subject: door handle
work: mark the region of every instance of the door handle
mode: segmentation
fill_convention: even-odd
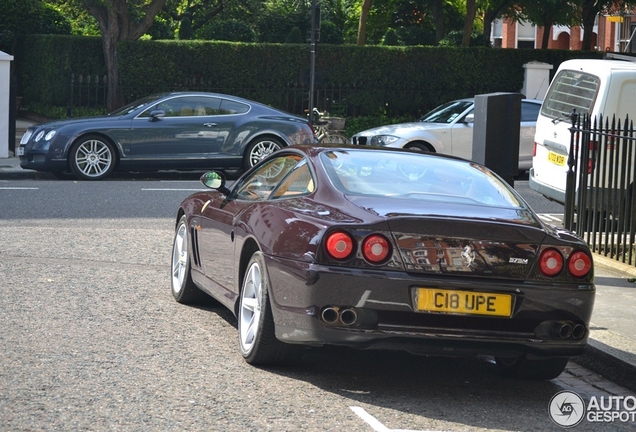
[[[204,123],[203,125],[210,128],[215,127],[218,125],[215,123]]]

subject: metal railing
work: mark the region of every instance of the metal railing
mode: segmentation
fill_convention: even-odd
[[[103,108],[105,111],[107,92],[107,76],[91,75],[71,74],[70,83],[70,99],[67,110],[68,117],[73,117],[74,111],[78,108],[88,109]]]
[[[564,227],[573,230],[589,244],[593,251],[621,262],[636,266],[636,254],[634,248],[636,228],[636,215],[634,211],[636,199],[636,191],[634,185],[636,166],[636,139],[633,122],[627,116],[624,120],[599,117],[592,119],[587,115],[579,115],[573,111],[572,120],[570,150],[568,162]]]
[[[357,83],[341,84],[317,84],[314,89],[314,105],[322,112],[326,112],[333,116],[344,117],[375,116],[382,114],[389,116],[406,116],[417,117],[445,102],[468,96],[453,91],[423,90],[417,87],[405,85],[397,89],[380,84],[372,88],[361,88]],[[309,87],[299,82],[276,88],[222,88],[215,86],[212,80],[199,77],[189,77],[180,84],[164,88],[154,86],[141,88],[122,87],[126,104],[142,97],[155,93],[171,91],[200,91],[229,94],[260,102],[297,115],[304,115],[309,105]],[[105,109],[107,92],[106,77],[94,74],[71,74],[70,79],[70,98],[67,111],[69,116],[83,109]],[[474,94],[468,89],[469,94]]]

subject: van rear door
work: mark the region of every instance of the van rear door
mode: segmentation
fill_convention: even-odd
[[[579,115],[592,113],[602,83],[599,77],[579,70],[564,69],[559,71],[551,84],[542,105],[537,121],[535,139],[535,149],[532,165],[530,186],[547,197],[564,204],[568,153],[569,155],[571,121],[570,115],[574,109]]]

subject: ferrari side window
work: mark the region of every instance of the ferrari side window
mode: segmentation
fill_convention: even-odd
[[[270,198],[273,199],[292,197],[311,194],[315,188],[315,183],[305,160],[297,165],[295,169],[289,174],[272,194]]]
[[[243,180],[236,193],[236,198],[244,200],[260,201],[267,199],[273,191],[278,185],[301,160],[300,156],[294,155],[288,155],[273,159],[262,165],[258,168],[248,177]]]

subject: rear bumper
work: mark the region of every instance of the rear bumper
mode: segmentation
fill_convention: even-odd
[[[586,344],[595,291],[593,285],[573,286],[552,286],[524,283],[507,283],[495,280],[415,276],[400,272],[388,273],[329,267],[266,257],[271,284],[271,297],[277,338],[284,342],[311,345],[343,345],[357,348],[380,349],[399,349],[419,354],[462,355],[482,354],[504,356],[512,356],[527,353],[543,356],[573,356],[581,354]],[[416,312],[414,306],[414,293],[418,287],[431,287],[443,289],[468,289],[480,292],[512,293],[515,298],[512,318],[501,318]],[[326,320],[323,313],[327,307],[348,311],[354,310],[362,319],[346,326],[340,319]],[[577,338],[556,336],[549,330],[559,323],[577,325],[582,334]]]
[[[534,168],[530,168],[529,173],[529,184],[530,188],[540,193],[549,199],[557,202],[563,204],[565,203],[565,190],[561,190],[554,187],[546,184],[540,181],[535,177],[534,172]]]

